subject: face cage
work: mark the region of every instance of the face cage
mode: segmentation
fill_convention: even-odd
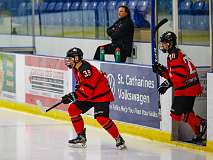
[[[72,66],[70,62],[72,58],[74,65],[73,67],[75,68],[76,65],[80,62],[82,58],[78,56],[75,56],[71,57],[65,57],[64,60],[65,65],[69,68],[72,68]],[[76,57],[78,57],[77,61],[76,58]]]

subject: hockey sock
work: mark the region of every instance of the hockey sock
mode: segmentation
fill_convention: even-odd
[[[201,123],[202,119],[201,117],[195,115],[194,112],[187,112],[189,113],[185,113],[184,116],[184,121],[190,125],[195,134],[198,134],[199,132],[199,127]]]
[[[98,116],[96,119],[101,126],[114,138],[116,138],[120,135],[119,134],[117,127],[113,121],[109,118],[102,116]]]
[[[83,132],[84,126],[84,122],[82,118],[82,116],[78,115],[80,116],[72,117],[71,116],[71,120],[74,128],[77,134],[79,134]]]
[[[172,119],[172,120],[176,121],[180,121],[178,122],[182,121],[182,115],[181,114],[179,115],[173,114],[175,113],[170,113],[170,115]]]
[[[68,110],[69,114],[70,115],[73,126],[77,134],[82,133],[84,128],[84,122],[81,115],[80,115],[82,112],[80,109],[79,110],[75,104],[71,104]]]

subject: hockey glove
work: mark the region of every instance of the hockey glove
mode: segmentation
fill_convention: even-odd
[[[70,92],[72,93],[67,94],[62,97],[62,103],[64,104],[68,104],[72,102],[76,101],[76,97],[75,92]]]
[[[79,83],[78,85],[77,83],[75,86],[75,91],[79,89],[80,87]]]
[[[154,65],[152,65],[153,72],[159,74],[161,77],[167,69],[166,67],[159,63],[154,63]]]
[[[159,86],[158,91],[160,95],[161,93],[161,95],[165,94],[168,89],[172,86],[171,82],[170,82],[167,80],[166,80]]]

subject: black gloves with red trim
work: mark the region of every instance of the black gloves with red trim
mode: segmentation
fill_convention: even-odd
[[[161,76],[163,76],[164,72],[168,69],[166,67],[159,63],[154,63],[152,66],[153,72],[159,74]]]
[[[170,80],[166,80],[159,86],[158,91],[160,95],[161,95],[165,94],[168,89],[172,86],[172,82],[171,84]]]
[[[70,92],[72,93],[69,93],[63,96],[62,99],[62,103],[64,104],[68,104],[73,102],[76,101],[76,96],[75,92]]]

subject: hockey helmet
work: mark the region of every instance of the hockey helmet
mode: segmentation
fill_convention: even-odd
[[[72,48],[66,53],[66,58],[78,56],[80,61],[82,58],[83,60],[83,54],[82,50],[76,47]]]
[[[175,33],[170,31],[166,31],[168,32],[163,33],[160,38],[160,42],[165,43],[169,43],[173,46],[171,47],[175,47],[177,44],[177,37]]]

